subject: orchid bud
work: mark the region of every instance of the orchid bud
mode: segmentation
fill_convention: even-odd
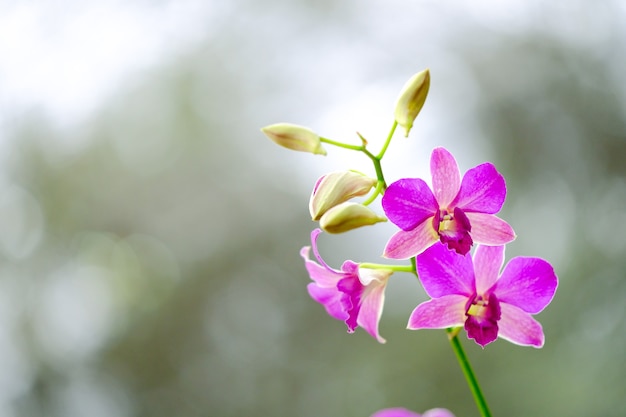
[[[361,204],[352,202],[345,202],[331,208],[321,217],[320,224],[321,229],[329,233],[342,233],[359,227],[387,221],[386,217],[381,217],[367,207]]]
[[[407,137],[413,125],[415,119],[421,110],[428,94],[430,83],[430,74],[428,69],[416,74],[408,80],[404,86],[396,103],[395,114],[395,119],[398,124],[405,128],[405,137]]]
[[[277,123],[260,129],[267,137],[279,145],[289,149],[316,154],[326,155],[326,150],[322,147],[319,135],[314,132],[310,129],[302,126],[286,123]]]
[[[309,201],[309,208],[312,220],[316,221],[320,219],[324,213],[333,207],[354,197],[367,194],[376,184],[377,180],[355,171],[341,171],[330,173],[319,178],[315,185]]]

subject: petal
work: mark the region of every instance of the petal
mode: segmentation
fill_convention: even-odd
[[[388,219],[404,231],[413,229],[425,219],[432,216],[437,212],[439,207],[435,198],[432,192],[426,183],[420,179],[401,179],[391,184],[386,190],[382,199],[382,207]]]
[[[380,336],[378,329],[380,319],[382,314],[384,302],[384,293],[389,275],[391,275],[392,271],[388,271],[387,277],[381,280],[372,280],[365,290],[362,296],[360,311],[357,320],[358,325],[362,327],[373,337],[380,343],[384,343],[387,341]]]
[[[437,409],[432,409],[425,412],[422,417],[455,417],[449,410],[441,408],[435,408]]]
[[[500,306],[501,308],[501,318],[499,322],[499,336],[504,339],[516,344],[524,346],[532,346],[538,348],[543,346],[545,338],[542,327],[531,315],[512,305],[502,302]]]
[[[375,413],[370,417],[421,417],[420,415],[404,408],[387,408],[389,409],[384,409]],[[434,415],[430,417],[435,417]],[[440,417],[445,417],[444,415]]]
[[[461,181],[460,172],[456,161],[452,154],[444,148],[440,147],[434,149],[431,155],[430,164],[434,195],[440,207],[448,207],[459,191]]]
[[[432,225],[432,217],[424,221],[412,230],[408,231],[399,231],[390,238],[386,245],[383,256],[387,258],[396,259],[407,259],[418,255],[437,241],[439,237]]]
[[[462,180],[459,192],[450,205],[453,207],[459,207],[467,212],[479,212],[491,214],[497,213],[502,208],[506,195],[506,186],[504,178],[496,169],[494,165],[490,163],[484,163],[467,171]]]
[[[325,288],[335,288],[339,279],[341,279],[343,275],[338,271],[327,268],[316,263],[308,258],[310,247],[303,247],[300,253],[305,261],[305,266],[311,279],[319,286]]]
[[[419,277],[427,294],[432,298],[436,298],[452,294],[464,295],[466,298],[475,293],[474,270],[470,253],[461,256],[454,251],[449,249],[443,244],[438,242],[425,251],[417,257],[417,269]]]
[[[361,283],[357,275],[347,275],[337,283],[337,288],[341,293],[341,300],[340,298],[342,309],[348,314],[348,318],[345,321],[349,333],[353,333],[358,325],[357,320],[360,310],[362,296],[365,288]]]
[[[330,270],[332,270],[323,260],[320,255],[317,246],[317,240],[322,231],[321,229],[317,228],[312,231],[311,234],[312,247],[314,255],[321,265]]]
[[[473,261],[476,280],[476,290],[478,294],[485,294],[487,290],[489,290],[497,280],[504,261],[504,255],[505,251],[504,246],[490,246],[478,245],[474,254]]]
[[[349,315],[343,308],[341,301],[342,293],[335,288],[323,288],[311,282],[307,287],[309,294],[313,300],[323,305],[330,316],[338,320],[344,321],[348,319]]]
[[[498,298],[501,302],[510,304],[518,307],[528,313],[535,314],[543,310],[551,301],[558,285],[558,279],[551,265],[543,259],[531,257],[516,257],[507,264],[500,278],[496,284],[496,293]]]
[[[490,214],[468,212],[466,213],[471,225],[471,230],[470,234],[474,242],[474,243],[492,246],[499,245],[503,245],[509,243],[514,240],[516,236],[514,231],[510,225],[502,219]]]
[[[442,297],[429,300],[417,306],[413,311],[410,316],[407,328],[411,330],[426,329],[435,329],[461,326],[465,321],[465,307],[467,303],[467,297],[460,295],[448,295]]]

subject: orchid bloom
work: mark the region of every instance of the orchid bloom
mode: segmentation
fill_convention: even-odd
[[[510,225],[493,214],[500,211],[506,196],[506,187],[504,178],[491,163],[484,163],[473,168],[466,172],[462,179],[456,160],[446,149],[440,147],[433,150],[430,162],[433,189],[431,190],[424,180],[411,178],[401,179],[391,184],[385,192],[382,201],[382,206],[389,220],[402,229],[390,238],[383,253],[386,258],[405,259],[418,255],[438,240],[462,255],[466,254],[474,243],[493,246],[506,244],[514,240],[515,234]]]
[[[472,260],[470,253],[460,256],[438,242],[417,257],[417,270],[425,291],[432,299],[417,306],[409,318],[408,328],[413,330],[428,328],[452,328],[464,325],[469,338],[473,339],[482,347],[494,341],[498,336],[515,344],[540,348],[544,343],[544,335],[541,325],[531,316],[540,312],[551,302],[558,284],[558,279],[551,265],[543,259],[532,257],[514,257],[499,276],[504,260],[505,246],[477,246]]]
[[[308,292],[313,299],[324,306],[329,315],[336,319],[345,321],[349,333],[353,333],[358,326],[362,327],[380,343],[385,343],[385,339],[379,335],[378,326],[384,303],[384,293],[388,279],[394,271],[388,270],[363,268],[353,261],[348,260],[344,262],[340,270],[331,269],[321,257],[317,248],[317,238],[322,231],[316,228],[311,234],[312,246],[306,246],[302,248],[300,253],[304,260],[308,272],[313,282],[308,285]],[[311,248],[319,264],[309,259],[309,252]]]
[[[454,415],[449,411],[445,409],[439,408],[429,410],[420,415],[420,414],[411,411],[404,408],[391,408],[387,409],[381,410],[372,415],[371,417],[454,417]]]

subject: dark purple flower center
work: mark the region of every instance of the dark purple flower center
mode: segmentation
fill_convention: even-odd
[[[449,249],[453,250],[462,255],[468,253],[473,243],[473,241],[469,233],[471,230],[471,225],[469,220],[465,213],[460,208],[456,207],[453,212],[443,209],[439,210],[439,216],[435,215],[433,221],[433,225],[440,237],[440,241],[448,246]]]
[[[484,346],[497,338],[498,330],[498,326],[497,322],[501,316],[499,301],[494,293],[488,296],[476,295],[469,300],[466,309],[466,317],[465,328],[468,333],[468,337],[474,339],[479,345]]]

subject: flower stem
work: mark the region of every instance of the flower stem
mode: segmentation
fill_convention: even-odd
[[[452,347],[460,365],[480,413],[482,417],[492,417],[485,399],[482,393],[478,382],[476,378],[466,355],[459,340],[458,335],[460,328],[456,328],[452,329],[446,329]]]
[[[360,263],[359,266],[363,268],[383,270],[391,270],[395,272],[407,272],[411,273],[414,272],[412,266],[408,265],[389,265],[385,264],[365,263]]]
[[[376,155],[376,159],[381,160],[383,157],[388,147],[397,127],[398,123],[394,119],[394,122],[386,140],[381,150],[377,156]]]
[[[362,145],[352,145],[322,137],[320,137],[320,141],[324,143],[325,143],[339,147],[346,149],[358,151],[362,151],[366,148]]]

